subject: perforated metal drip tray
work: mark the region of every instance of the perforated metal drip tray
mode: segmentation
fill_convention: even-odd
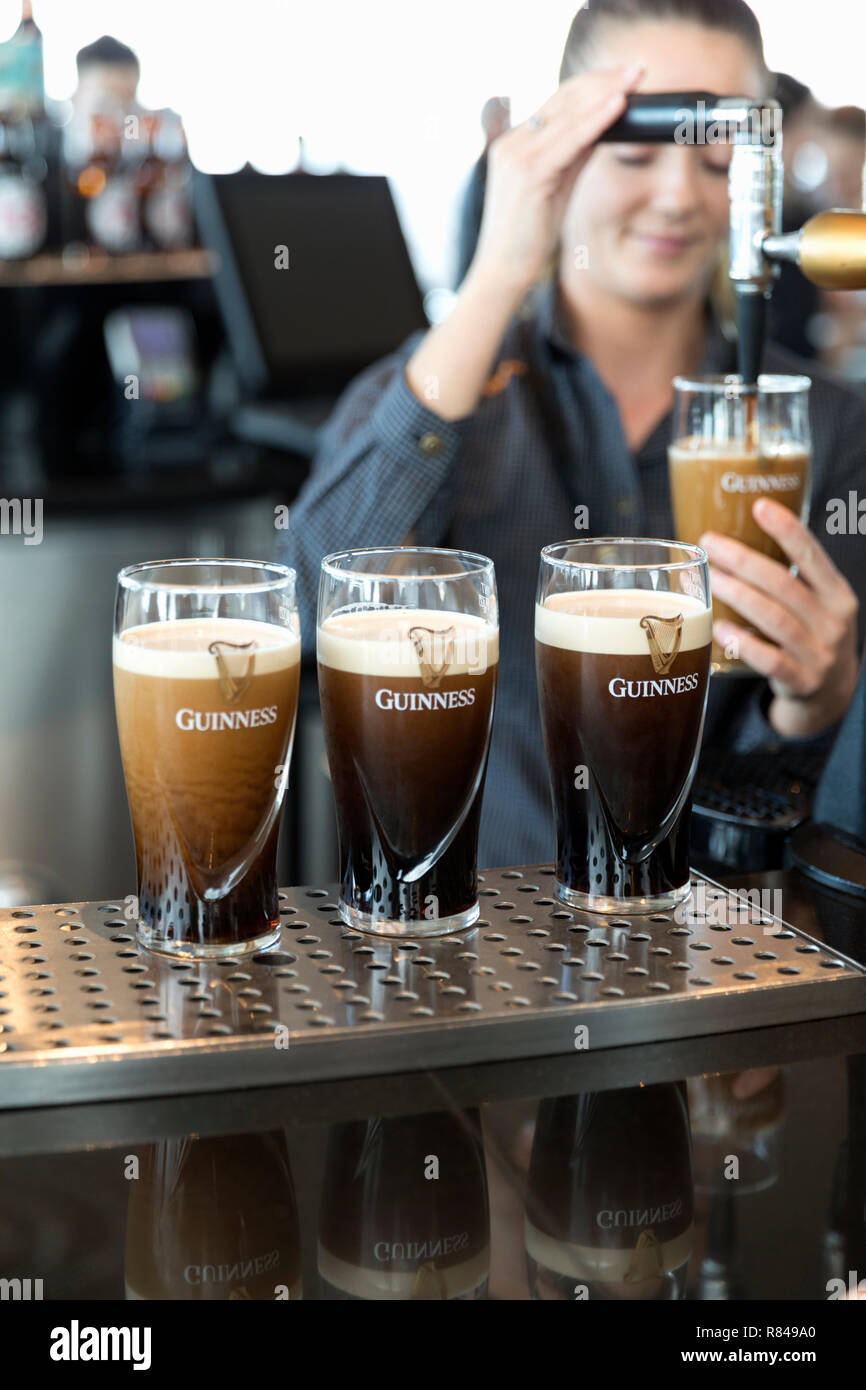
[[[561,907],[552,897],[553,869],[549,866],[486,871],[481,882],[482,918],[471,931],[432,941],[390,942],[348,930],[337,915],[335,889],[299,887],[281,892],[282,939],[278,947],[240,962],[184,964],[140,950],[117,902],[0,910],[0,1108],[349,1077],[615,1047],[866,1011],[866,971],[859,965],[710,881],[694,875],[690,902],[676,913],[610,919]]]

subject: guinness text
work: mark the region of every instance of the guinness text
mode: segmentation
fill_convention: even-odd
[[[446,709],[469,706],[475,703],[475,687],[469,687],[463,690],[443,692],[398,692],[384,688],[377,691],[375,697],[375,703],[382,710],[410,711]]]
[[[629,697],[638,698],[684,693],[695,689],[700,676],[696,673],[674,677],[649,680],[626,680],[620,676],[611,679],[608,686],[610,694],[617,698]]]
[[[230,711],[194,711],[188,708],[180,709],[175,716],[175,722],[178,728],[184,731],[197,731],[201,732],[243,728],[254,728],[275,723],[277,719],[278,711],[277,705],[244,711],[240,710]]]
[[[720,479],[722,490],[728,493],[753,493],[784,492],[795,491],[803,486],[803,478],[795,474],[742,474],[735,472],[726,472]]]

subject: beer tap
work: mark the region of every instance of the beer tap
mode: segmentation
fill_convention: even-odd
[[[643,94],[631,97],[623,114],[600,138],[605,141],[695,144],[727,141],[733,144],[729,173],[730,224],[729,275],[735,293],[739,373],[746,385],[757,383],[764,343],[766,314],[780,260],[796,263],[804,275],[821,288],[866,288],[866,211],[831,209],[811,217],[799,231],[781,234],[781,208],[783,180],[781,108],[777,100],[719,96],[704,92]]]

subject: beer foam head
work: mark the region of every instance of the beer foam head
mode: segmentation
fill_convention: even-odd
[[[427,667],[442,675],[482,674],[498,660],[498,628],[478,617],[446,610],[425,610],[388,607],[342,609],[332,614],[318,627],[317,638],[318,661],[327,667],[357,674],[381,677],[420,677]]]
[[[809,459],[809,448],[802,443],[794,440],[762,438],[759,448],[748,444],[742,440],[733,439],[728,442],[696,436],[685,436],[669,446],[668,457],[671,462],[685,465],[689,462],[718,460],[729,464],[757,471],[778,462],[782,463],[801,464]]]
[[[206,619],[184,619],[146,624],[128,629],[114,639],[113,656],[114,667],[137,674],[176,679],[217,679],[219,671],[216,653],[210,650],[212,644],[219,643],[217,650],[224,663],[231,668],[234,661],[245,667],[252,652],[255,656],[254,674],[258,675],[283,669],[300,661],[300,639],[297,632],[274,624],[244,619],[210,618]]]
[[[543,605],[536,604],[535,637],[542,643],[568,650],[611,655],[647,655],[649,650],[646,627],[641,625],[644,619],[670,620],[679,616],[683,618],[679,651],[703,647],[712,641],[712,609],[690,595],[642,589],[608,589],[593,591],[557,593],[549,595]]]

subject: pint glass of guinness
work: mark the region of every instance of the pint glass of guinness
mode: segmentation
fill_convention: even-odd
[[[186,1301],[232,1301],[299,1300],[302,1296],[302,1256],[298,1213],[286,1138],[283,1130],[262,1133],[171,1137],[139,1148],[140,1171],[129,1187],[125,1259],[126,1299],[133,1300]]]
[[[549,546],[542,550],[535,623],[539,703],[551,785],[556,832],[556,893],[562,901],[596,913],[644,913],[671,908],[689,893],[688,848],[691,786],[698,758],[708,685],[712,626],[706,554],[701,549],[659,540],[587,539]]]
[[[336,805],[341,868],[340,915],[355,929],[396,937],[442,935],[470,925],[477,917],[477,837],[498,670],[498,614],[493,562],[483,556],[441,549],[390,548],[348,551],[326,557],[322,564],[317,635],[319,686],[325,739]]]
[[[754,502],[766,495],[790,508],[806,523],[810,496],[811,448],[808,405],[810,378],[803,376],[761,375],[756,393],[737,376],[707,376],[696,379],[674,378],[675,397],[673,439],[669,449],[669,474],[676,538],[696,545],[706,531],[714,531],[741,541],[769,557],[788,564],[787,558],[751,515]],[[713,643],[712,671],[748,675],[752,669]],[[730,620],[744,626],[743,617],[715,598],[713,605],[714,619]]]
[[[684,1298],[693,1239],[694,1187],[688,1105],[685,1083],[676,1082],[542,1099],[537,1114],[527,1192],[525,1235],[532,1298],[574,1301],[579,1283],[586,1299],[612,1301],[669,1301]]]
[[[130,566],[119,574],[113,650],[115,699],[120,744],[135,843],[138,873],[138,937],[143,945],[174,956],[221,958],[266,948],[279,938],[276,850],[297,711],[300,664],[300,640],[293,571],[279,565],[233,560],[188,559]]]
[[[318,1240],[318,1267],[323,1297],[329,1300],[412,1301],[476,1300],[487,1297],[490,1257],[488,1191],[479,1112],[469,1110],[415,1115],[379,1116],[338,1124],[332,1127],[324,1168]],[[438,1161],[437,1178],[431,1182],[429,1166],[432,1154]]]

